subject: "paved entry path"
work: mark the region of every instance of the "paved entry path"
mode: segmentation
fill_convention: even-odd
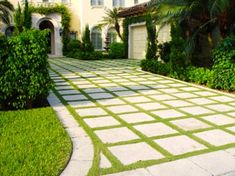
[[[56,85],[54,92],[76,120],[79,124],[87,133],[93,141],[95,155],[92,167],[89,173],[90,175],[135,176],[207,176],[218,175],[235,176],[235,97],[231,95],[168,78],[154,74],[141,71],[138,60],[115,60],[83,61],[66,58],[50,59],[51,70],[50,74]]]

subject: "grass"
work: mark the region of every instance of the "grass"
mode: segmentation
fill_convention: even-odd
[[[62,172],[66,165],[70,157],[71,151],[72,146],[69,138],[59,121],[56,117],[52,109],[48,107],[49,108],[41,108],[30,110],[13,111],[5,112],[0,112],[0,156],[0,175],[2,176],[9,175],[13,176],[14,175],[20,176],[21,175],[58,175]]]

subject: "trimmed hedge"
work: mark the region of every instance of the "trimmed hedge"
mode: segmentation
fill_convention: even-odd
[[[124,47],[123,43],[119,43],[115,42],[111,44],[110,47],[109,54],[110,58],[115,59],[120,59],[125,57],[124,48]]]
[[[50,89],[53,85],[48,72],[49,63],[48,65],[47,46],[47,39],[48,31],[40,31],[34,29],[23,32],[17,36],[13,37],[8,40],[8,55],[4,57],[4,61],[1,67],[0,84],[0,100],[2,108],[7,109],[18,109],[31,108],[35,104],[40,101],[46,98],[48,94]]]

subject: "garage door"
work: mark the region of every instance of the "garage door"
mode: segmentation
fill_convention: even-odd
[[[145,58],[146,48],[147,35],[147,31],[145,25],[140,25],[142,26],[132,26],[130,29],[130,37],[129,56],[130,58],[141,59]]]

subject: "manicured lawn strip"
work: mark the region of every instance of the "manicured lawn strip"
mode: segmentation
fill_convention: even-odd
[[[167,157],[159,160],[143,161],[124,166],[120,163],[113,163],[115,157],[108,151],[106,147],[110,146],[114,146],[118,144],[121,145],[143,141],[147,143],[154,148],[156,147],[155,143],[153,144],[151,140],[154,138],[149,138],[144,135],[138,131],[130,124],[126,122],[115,114],[110,111],[104,106],[95,101],[95,104],[102,108],[111,115],[117,120],[124,126],[128,128],[140,137],[140,140],[125,141],[123,142],[112,144],[104,144],[101,142],[103,148],[103,152],[108,159],[110,160],[114,167],[105,169],[100,169],[102,174],[106,174],[118,172],[126,170],[130,170],[135,168],[139,168],[149,166],[155,164],[166,162],[171,160],[175,160],[184,158],[205,153],[211,152],[224,149],[230,148],[235,146],[235,144],[230,144],[217,147],[214,146],[205,141],[204,141],[197,137],[191,134],[196,131],[185,131],[169,122],[169,119],[162,119],[155,115],[151,113],[136,106],[135,103],[130,103],[121,97],[118,98],[128,104],[132,105],[140,111],[148,114],[155,118],[157,121],[162,122],[167,125],[183,134],[208,147],[208,149],[201,150],[188,153],[171,157]],[[59,61],[60,63],[56,62],[55,65],[61,67],[66,70],[68,70],[90,82],[97,86],[99,85],[90,80],[76,72],[64,67],[61,63],[65,62],[60,60]],[[209,123],[194,116],[196,118],[204,122],[206,122],[213,127],[205,129],[198,131],[207,131],[214,128],[221,129],[225,131],[229,131],[227,129],[223,129],[227,126],[222,127]],[[88,99],[94,102],[94,100],[90,98],[88,94],[82,91],[78,88],[68,79],[64,78],[67,82],[73,85],[76,89],[81,91]],[[169,155],[167,151],[161,151],[161,147],[157,146],[158,151],[162,152],[165,156]],[[140,93],[139,90],[133,90],[127,86],[122,85],[117,83],[119,85],[135,92]],[[159,101],[167,107],[178,111],[180,110],[176,108],[172,108],[170,105],[164,104],[164,101]],[[107,78],[101,75],[97,75],[104,79],[112,81],[112,79]],[[97,170],[98,164],[95,164],[91,170]],[[109,93],[110,93],[116,97],[117,96],[107,89],[103,88]],[[141,95],[151,99],[151,94],[147,96],[143,94]],[[192,115],[191,114],[181,111],[189,117]],[[69,108],[76,113],[74,115],[79,117],[72,107]],[[72,66],[76,65],[76,63],[70,64],[72,63],[66,63]],[[94,132],[94,128],[89,130]],[[56,73],[63,77],[60,73]],[[103,127],[103,129],[107,129],[107,127]],[[168,93],[162,92],[166,95]],[[187,99],[182,98],[183,101]],[[178,96],[177,99],[181,99]],[[191,102],[193,105],[197,105]],[[181,119],[180,117],[175,119]],[[233,135],[234,133],[229,132]],[[93,74],[90,70],[89,72]],[[183,119],[187,117],[182,117]],[[102,129],[101,127],[97,129]],[[92,173],[97,173],[96,171]],[[204,89],[200,87],[202,90]],[[146,124],[148,123],[150,122],[146,122]],[[152,100],[157,101],[153,99],[152,99]],[[164,138],[164,136],[161,137]],[[112,157],[109,156],[112,155]],[[204,96],[199,96],[202,97]]]
[[[5,175],[18,175],[16,176],[25,175],[59,175],[63,170],[67,164],[71,154],[72,147],[71,142],[69,137],[63,128],[52,109],[48,107],[49,108],[41,108],[29,110],[14,111],[4,112],[0,112],[0,133],[1,137],[0,148],[0,175],[4,176]]]

